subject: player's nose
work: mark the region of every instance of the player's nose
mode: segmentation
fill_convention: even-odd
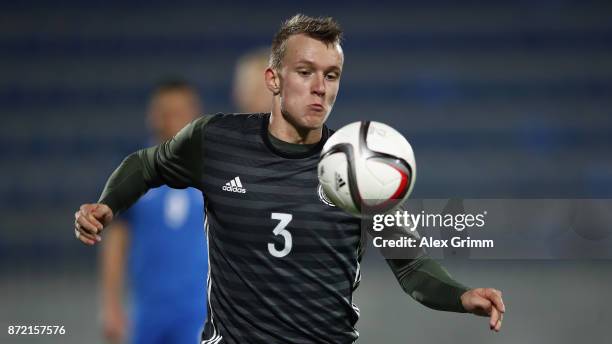
[[[313,93],[317,95],[321,96],[325,95],[326,89],[325,81],[325,77],[323,75],[317,74],[313,79],[311,87]]]

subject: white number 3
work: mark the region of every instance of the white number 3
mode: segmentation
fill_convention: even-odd
[[[281,258],[289,254],[292,248],[292,236],[290,232],[284,228],[292,221],[292,215],[284,213],[272,213],[270,218],[281,221],[277,225],[273,231],[273,235],[281,235],[286,243],[281,251],[277,250],[274,243],[268,243],[268,249],[271,255],[278,258]]]

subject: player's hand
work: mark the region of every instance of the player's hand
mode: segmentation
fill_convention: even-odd
[[[108,343],[120,343],[124,342],[126,331],[126,317],[124,312],[121,306],[105,308],[102,315],[103,328],[103,332],[104,336]]]
[[[501,291],[491,288],[475,288],[477,289],[472,289],[464,293],[461,297],[461,301],[464,308],[469,312],[477,315],[490,317],[489,322],[490,329],[499,332],[502,325],[503,315],[505,312],[505,306],[502,299],[502,295]]]
[[[106,204],[95,203],[97,204],[83,204],[78,211],[75,212],[74,231],[76,238],[85,244],[92,245],[102,240],[100,234],[103,228],[111,222],[113,218],[113,212]]]

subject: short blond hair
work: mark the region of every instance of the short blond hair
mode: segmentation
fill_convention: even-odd
[[[328,45],[340,44],[342,39],[342,29],[336,20],[331,17],[312,17],[301,14],[297,14],[284,22],[275,35],[272,42],[269,65],[274,69],[279,70],[282,64],[282,60],[286,51],[286,43],[289,37],[299,34],[302,34],[320,41]]]

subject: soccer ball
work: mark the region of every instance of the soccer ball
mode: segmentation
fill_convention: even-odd
[[[392,211],[398,206],[409,196],[413,188],[416,174],[416,166],[412,147],[400,133],[388,125],[373,121],[363,121],[352,123],[341,128],[330,137],[323,147],[318,165],[318,178],[325,196],[335,205],[354,215],[361,216]]]

